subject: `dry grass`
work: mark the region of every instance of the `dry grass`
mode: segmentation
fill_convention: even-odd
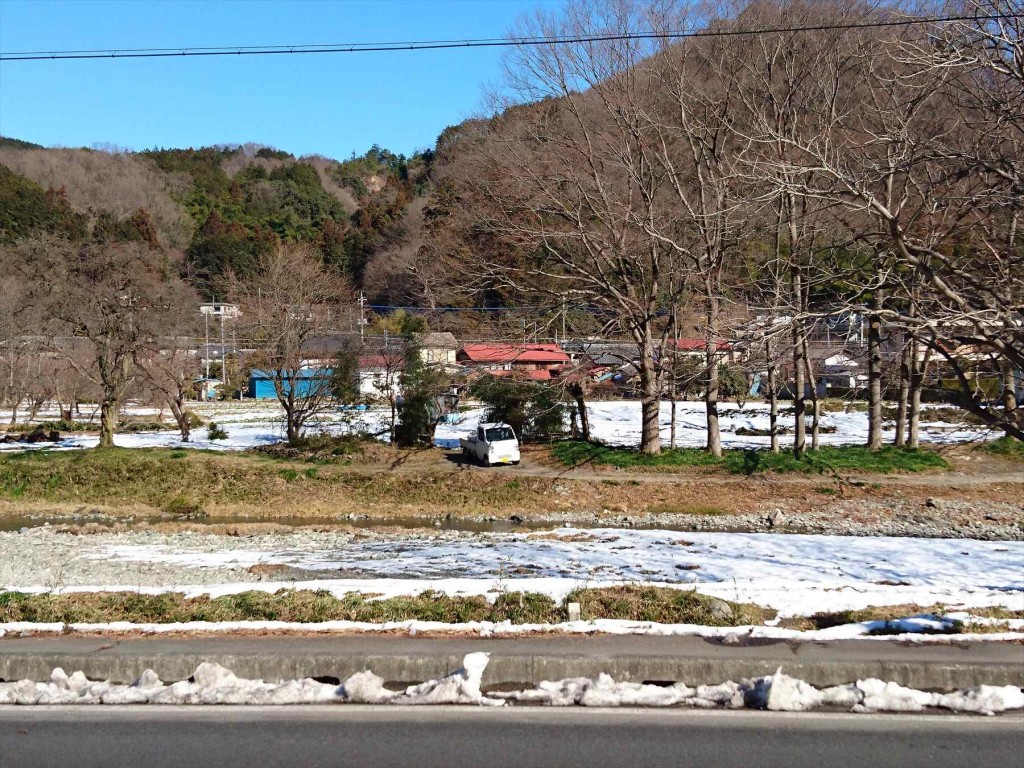
[[[214,622],[258,620],[309,623],[340,620],[376,623],[410,620],[419,620],[455,623],[482,621],[524,623],[556,623],[567,619],[566,603],[580,601],[584,618],[602,618],[725,626],[763,622],[774,614],[752,605],[728,603],[685,591],[663,588],[625,586],[617,588],[576,590],[559,606],[549,597],[538,593],[504,592],[491,605],[482,597],[451,597],[429,591],[416,596],[372,600],[354,593],[338,598],[325,591],[281,590],[275,593],[252,591],[215,598],[206,596],[187,598],[178,592],[148,595],[131,592],[48,594],[0,593],[0,622],[75,623],[100,623],[118,621],[138,623]],[[719,603],[719,613],[711,611]]]
[[[527,519],[540,514],[555,520],[562,513],[584,513],[605,520],[654,514],[683,517],[717,515],[726,526],[732,513],[762,512],[768,503],[787,512],[818,511],[822,508],[821,482],[802,473],[760,475],[756,481],[704,467],[681,468],[676,476],[660,480],[645,475],[642,482],[616,469],[571,471],[544,463],[551,460],[548,449],[527,451],[527,472],[460,470],[437,450],[409,451],[374,445],[360,453],[325,459],[319,446],[306,458],[250,452],[228,453],[174,449],[125,449],[54,452],[39,451],[0,455],[0,515],[47,513],[55,515],[100,513],[114,517],[185,519],[226,518],[294,518],[331,520],[369,513],[373,518],[423,518],[428,526],[439,516],[508,518],[515,513]],[[957,476],[932,475],[935,481],[919,486],[883,483],[843,488],[842,499],[891,500],[916,511],[928,497],[1020,502],[1023,486],[1011,484],[957,486]],[[957,468],[966,473],[984,473],[991,461],[1010,462],[986,453],[987,462],[969,461]]]
[[[566,602],[579,602],[581,609],[581,616],[586,619],[609,618],[667,623],[694,624],[708,626],[733,626],[763,623],[775,615],[775,611],[751,604],[734,603],[709,597],[690,590],[627,585],[615,587],[576,590],[568,595]]]

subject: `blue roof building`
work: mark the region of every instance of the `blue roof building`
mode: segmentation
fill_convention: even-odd
[[[327,368],[304,368],[299,370],[296,379],[296,394],[301,397],[325,393],[332,386],[330,381],[333,371]],[[257,399],[275,399],[277,395],[275,388],[275,372],[263,370],[254,369],[249,376],[248,396]],[[291,385],[291,379],[285,374],[283,382],[286,393]]]

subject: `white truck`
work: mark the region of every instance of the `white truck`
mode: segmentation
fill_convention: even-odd
[[[519,442],[512,427],[507,424],[499,422],[480,423],[475,432],[468,437],[459,439],[463,455],[466,459],[471,457],[484,466],[490,466],[496,464],[509,464],[518,465],[521,459]]]

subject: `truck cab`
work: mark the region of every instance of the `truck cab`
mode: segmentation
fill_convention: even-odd
[[[496,464],[509,464],[518,465],[521,459],[519,441],[513,429],[510,425],[500,422],[480,423],[475,432],[468,437],[460,440],[463,455],[468,458],[472,458],[484,466],[490,466]]]

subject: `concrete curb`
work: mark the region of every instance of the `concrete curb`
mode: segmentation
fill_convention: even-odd
[[[950,690],[983,684],[1024,686],[1024,645],[999,643],[917,646],[873,640],[797,644],[785,643],[727,646],[695,638],[602,637],[526,639],[423,639],[350,636],[307,638],[258,637],[242,638],[147,638],[116,641],[104,638],[7,638],[0,640],[0,679],[48,680],[53,667],[83,671],[90,678],[130,683],[146,668],[152,668],[165,681],[187,679],[199,663],[213,660],[243,677],[277,681],[307,677],[344,679],[368,668],[395,687],[441,677],[459,668],[465,652],[488,651],[493,655],[483,680],[486,688],[514,688],[570,677],[595,677],[604,672],[622,681],[713,683],[772,674],[781,666],[785,672],[820,688],[872,677],[919,689]]]

